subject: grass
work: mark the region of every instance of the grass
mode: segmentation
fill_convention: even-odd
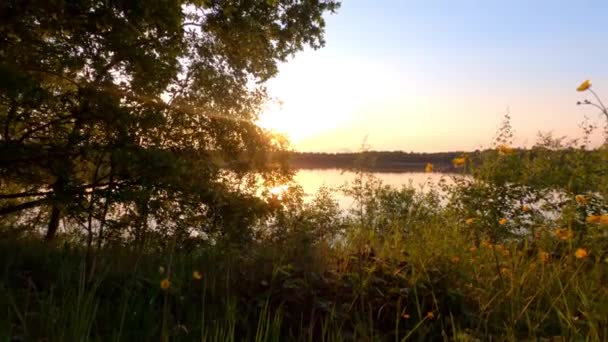
[[[2,264],[0,307],[5,308],[0,323],[3,341],[20,335],[27,340],[152,340],[157,339],[182,341],[197,340],[211,341],[250,340],[260,341],[423,340],[533,340],[558,336],[565,340],[603,341],[608,337],[608,266],[602,244],[585,246],[589,256],[577,259],[574,241],[561,241],[548,231],[531,241],[496,244],[485,241],[474,247],[462,226],[447,221],[412,228],[407,235],[396,229],[387,236],[380,236],[361,229],[355,243],[341,245],[323,256],[323,266],[314,271],[302,264],[309,261],[294,259],[279,263],[281,251],[264,244],[230,256],[215,247],[202,252],[167,255],[149,254],[137,255],[125,247],[108,248],[97,255],[97,272],[88,274],[83,250],[67,245],[48,245],[27,238],[4,240],[0,249]],[[167,267],[168,259],[173,259],[170,274],[159,274],[159,266]],[[160,288],[160,279],[171,278],[171,287],[165,291]],[[192,277],[193,269],[203,273],[201,281]]]

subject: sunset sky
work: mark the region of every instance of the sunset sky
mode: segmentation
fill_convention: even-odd
[[[594,122],[604,125],[596,110],[575,105],[589,93],[577,93],[575,89],[584,79],[592,79],[594,90],[608,98],[608,0],[513,0],[509,1],[437,0],[344,0],[338,13],[327,17],[326,47],[318,51],[307,50],[281,66],[279,75],[267,84],[270,95],[282,101],[282,105],[270,104],[261,119],[261,125],[286,133],[297,151],[358,151],[365,137],[373,150],[427,151],[468,150],[489,146],[504,113],[509,109],[516,135],[515,146],[529,146],[535,142],[538,130],[551,131],[557,135],[580,136],[579,125],[586,115]],[[599,142],[601,137],[597,134],[594,141]]]

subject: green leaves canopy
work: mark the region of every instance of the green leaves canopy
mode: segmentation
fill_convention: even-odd
[[[52,207],[47,239],[54,236],[60,218],[70,218],[91,230],[95,220],[100,234],[104,226],[126,222],[125,227],[147,226],[148,216],[153,214],[157,223],[175,225],[188,217],[186,227],[200,227],[213,216],[213,222],[241,217],[222,208],[236,200],[243,208],[258,203],[251,192],[237,191],[233,181],[256,172],[272,178],[281,167],[270,159],[285,146],[252,123],[266,98],[264,82],[277,73],[277,64],[307,46],[317,48],[323,45],[324,13],[336,11],[339,4],[332,0],[218,1],[62,0],[40,1],[9,0],[0,4],[0,175],[1,182],[0,215],[14,214],[26,209]]]

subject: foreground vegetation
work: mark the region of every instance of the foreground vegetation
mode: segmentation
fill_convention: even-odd
[[[580,340],[601,341],[608,340],[608,144],[591,149],[589,141],[596,127],[585,123],[581,140],[568,141],[543,135],[532,149],[512,149],[512,130],[506,116],[491,150],[455,157],[452,165],[460,174],[424,189],[388,187],[365,173],[371,153],[361,153],[356,181],[338,189],[324,189],[306,203],[301,188],[290,182],[292,172],[285,163],[287,141],[253,124],[267,98],[263,83],[277,73],[277,65],[306,46],[317,48],[323,45],[324,14],[340,7],[336,1],[121,1],[74,1],[8,1],[0,4],[4,20],[0,27],[0,288],[0,339],[10,341],[110,341],[132,340],[275,341]],[[608,111],[586,81],[577,89],[595,97],[579,104],[597,107],[608,118]],[[335,202],[336,193],[353,198],[353,206],[344,213]],[[441,168],[428,164],[426,172]]]
[[[244,244],[194,235],[178,235],[150,229],[136,248],[130,238],[109,240],[93,252],[78,240],[80,234],[64,235],[52,244],[45,243],[32,232],[16,231],[3,226],[0,307],[5,307],[0,324],[3,339],[46,340],[254,340],[258,341],[427,340],[479,341],[484,340],[579,340],[602,341],[608,338],[608,203],[606,197],[608,150],[592,150],[547,138],[529,150],[513,151],[502,143],[511,135],[507,118],[496,141],[497,148],[476,161],[470,155],[454,160],[464,174],[425,189],[386,187],[373,177],[362,172],[354,182],[339,189],[322,189],[311,202],[304,203],[298,186],[264,197],[270,212],[250,228],[254,237]],[[355,201],[348,213],[341,212],[332,196],[338,190]]]

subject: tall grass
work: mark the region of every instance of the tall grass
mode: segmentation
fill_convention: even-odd
[[[21,336],[27,340],[148,340],[152,339],[221,341],[242,340],[268,341],[417,340],[522,340],[560,336],[567,340],[603,341],[608,337],[608,265],[605,259],[607,250],[600,244],[587,244],[588,257],[576,258],[577,245],[571,241],[557,240],[549,230],[533,241],[494,243],[486,240],[476,246],[460,225],[446,217],[429,224],[411,227],[406,235],[396,228],[382,235],[353,227],[365,236],[352,241],[365,241],[365,248],[346,243],[325,259],[322,270],[310,271],[296,258],[275,264],[270,272],[252,266],[260,262],[254,255],[282,254],[280,250],[254,252],[246,258],[203,254],[175,254],[170,288],[162,291],[158,282],[166,276],[157,272],[164,259],[156,255],[144,255],[137,268],[128,265],[137,256],[111,251],[97,257],[104,270],[87,279],[80,250],[58,246],[53,247],[29,240],[3,241],[1,251],[3,263],[0,330],[4,340]],[[192,278],[192,270],[200,270],[204,276],[200,281]]]

